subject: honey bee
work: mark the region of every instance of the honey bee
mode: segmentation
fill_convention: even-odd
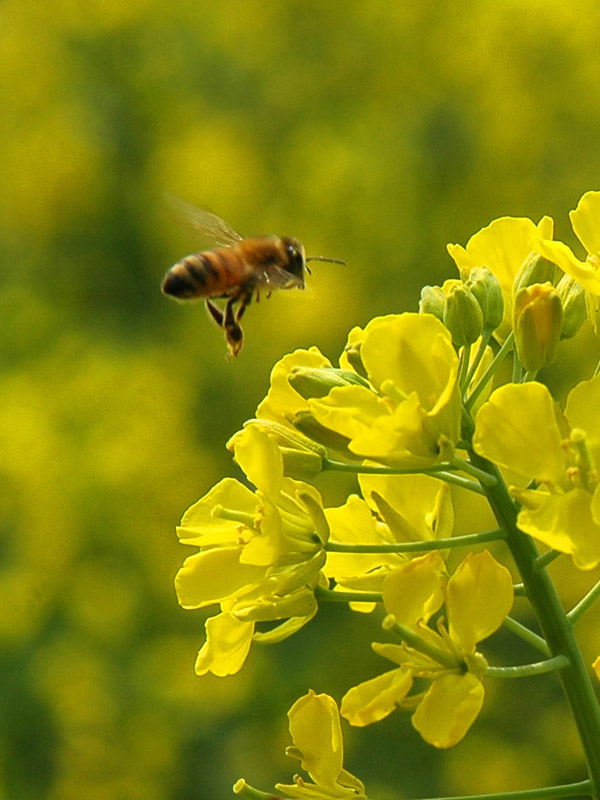
[[[343,260],[316,256],[306,256],[304,247],[299,241],[291,237],[267,236],[243,238],[217,215],[176,200],[176,204],[196,229],[216,243],[215,248],[188,255],[169,269],[162,283],[162,292],[181,301],[203,299],[212,318],[224,331],[228,347],[228,358],[239,355],[245,338],[239,322],[254,297],[259,300],[261,290],[269,297],[274,289],[304,288],[308,261],[317,260],[345,265]],[[227,299],[223,310],[211,301],[218,298]]]

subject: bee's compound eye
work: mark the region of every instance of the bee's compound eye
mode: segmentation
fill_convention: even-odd
[[[286,252],[288,260],[286,267],[287,271],[296,276],[302,278],[304,274],[305,261],[301,246],[299,246],[294,240],[288,239],[285,242]]]

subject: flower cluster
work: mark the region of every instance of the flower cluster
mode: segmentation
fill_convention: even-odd
[[[194,609],[219,604],[222,612],[206,621],[206,642],[197,657],[196,672],[200,675],[210,672],[220,676],[236,673],[243,666],[255,634],[256,621],[286,620],[277,627],[262,635],[263,640],[276,642],[292,634],[313,617],[318,608],[313,593],[321,578],[321,569],[325,563],[326,523],[319,517],[320,495],[313,487],[284,476],[282,457],[276,445],[268,435],[256,428],[249,428],[235,445],[235,458],[257,489],[253,492],[237,480],[225,478],[186,512],[178,529],[180,542],[199,547],[199,552],[188,557],[176,577],[176,590],[180,604],[185,608]]]
[[[231,477],[221,481],[185,514],[178,533],[182,542],[199,549],[184,562],[175,582],[179,600],[185,608],[221,607],[206,623],[206,640],[195,663],[198,674],[231,675],[242,667],[252,642],[273,643],[293,634],[316,615],[319,601],[344,601],[357,611],[386,610],[383,627],[393,641],[373,642],[373,649],[397,666],[347,690],[340,712],[355,727],[377,722],[398,708],[410,711],[415,729],[432,745],[445,749],[462,740],[484,704],[484,678],[513,668],[490,667],[478,645],[504,624],[556,661],[528,667],[544,671],[565,668],[572,626],[547,624],[543,600],[546,584],[529,595],[547,641],[508,618],[514,597],[511,572],[482,545],[502,539],[519,567],[538,555],[530,537],[559,553],[569,554],[577,567],[587,571],[600,564],[600,374],[574,387],[562,410],[536,375],[559,356],[561,341],[576,334],[587,316],[600,331],[600,192],[588,192],[570,217],[588,256],[579,262],[565,245],[552,239],[553,220],[501,217],[473,236],[465,246],[447,245],[461,276],[423,290],[419,313],[388,314],[351,331],[337,367],[315,347],[286,355],[273,368],[268,393],[248,422],[227,444],[255,491]],[[365,797],[363,784],[343,769],[339,713],[332,698],[311,692],[291,707],[290,730],[296,746],[291,750],[315,783],[296,777],[293,784],[277,786],[289,797]],[[499,529],[466,536],[456,531],[451,488],[487,496]],[[337,507],[327,506],[312,483],[323,470],[355,473],[360,491]],[[498,385],[499,365],[512,352],[514,381]],[[475,552],[449,560],[456,548],[474,545]],[[530,581],[542,566],[527,571]],[[589,606],[600,590],[580,605]]]
[[[407,645],[373,643],[374,651],[396,663],[399,667],[356,686],[345,695],[341,708],[342,714],[354,725],[366,725],[384,718],[398,706],[413,710],[412,723],[425,740],[439,748],[448,748],[461,740],[481,709],[484,697],[482,678],[488,665],[484,657],[476,651],[476,644],[490,635],[502,624],[512,607],[513,589],[510,572],[493,558],[487,550],[475,555],[469,553],[449,579],[441,556],[437,551],[415,559],[390,573],[384,582],[383,593],[385,608],[390,613],[386,626],[398,625]],[[408,697],[416,677],[430,680],[429,689]],[[439,617],[436,631],[427,624],[443,605],[446,609],[448,628]]]
[[[555,550],[571,555],[576,566],[587,571],[600,564],[600,482],[597,466],[600,462],[600,376],[580,383],[569,393],[564,412],[555,404],[547,387],[540,383],[510,384],[498,388],[479,412],[473,444],[477,452],[511,471],[515,477],[523,480],[523,486],[511,486],[511,493],[522,507],[518,515],[519,528]],[[528,488],[532,481],[535,488]]]

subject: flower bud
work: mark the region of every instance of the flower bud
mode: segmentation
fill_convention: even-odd
[[[514,328],[516,348],[520,361],[527,371],[535,371],[554,362],[556,357],[559,343],[563,317],[562,305],[557,290],[549,283],[545,283],[522,287],[515,297],[514,312]]]
[[[322,398],[329,394],[330,390],[335,387],[351,385],[359,385],[368,387],[367,381],[359,375],[350,370],[327,368],[294,367],[288,377],[288,381],[294,390],[302,397],[307,400],[313,398]]]
[[[483,315],[482,310],[476,298],[463,283],[453,287],[447,297],[443,318],[443,323],[452,335],[453,343],[458,347],[472,344],[480,337],[483,329]]]
[[[479,304],[483,315],[483,329],[490,333],[496,330],[502,321],[504,309],[504,302],[500,283],[496,276],[486,267],[479,267],[471,270],[465,284],[474,296]]]
[[[344,355],[349,365],[355,370],[356,374],[361,376],[366,379],[369,377],[363,364],[360,352],[361,346],[361,342],[353,343],[349,341],[344,350]]]
[[[515,278],[513,286],[513,294],[516,295],[522,288],[536,284],[542,284],[548,282],[553,283],[556,272],[556,265],[552,262],[533,251],[524,261]]]
[[[427,313],[432,315],[443,322],[443,318],[446,301],[446,295],[440,286],[431,286],[427,285],[422,288],[421,292],[421,296],[419,304],[419,313],[423,314]]]
[[[244,423],[244,430],[249,426],[255,426],[265,431],[276,443],[282,456],[283,462],[284,475],[299,480],[308,480],[313,478],[321,472],[323,459],[327,457],[327,450],[322,445],[279,423],[273,421],[260,419],[253,419]],[[235,452],[236,443],[244,434],[243,430],[235,433],[229,440],[226,446],[231,452]]]
[[[561,338],[572,338],[578,332],[586,317],[586,308],[585,291],[579,283],[565,273],[562,277],[556,287],[563,309],[563,320],[561,332]]]
[[[266,432],[275,442],[280,447],[299,450],[309,450],[324,458],[328,455],[325,448],[316,442],[300,434],[291,428],[274,421],[263,419],[252,419],[244,422],[244,428],[251,426],[255,426]],[[227,448],[233,453],[237,440],[243,435],[243,431],[237,431],[230,439],[227,443]]]
[[[357,457],[349,451],[348,446],[350,439],[343,435],[327,428],[317,421],[310,411],[298,411],[290,420],[293,425],[302,433],[311,438],[314,442],[324,446],[328,449],[334,450],[348,458],[356,459]]]

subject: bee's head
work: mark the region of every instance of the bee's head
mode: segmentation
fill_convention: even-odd
[[[306,264],[305,251],[303,245],[295,239],[290,237],[283,237],[282,241],[286,252],[287,262],[285,267],[286,271],[298,279],[304,284],[304,276]]]

